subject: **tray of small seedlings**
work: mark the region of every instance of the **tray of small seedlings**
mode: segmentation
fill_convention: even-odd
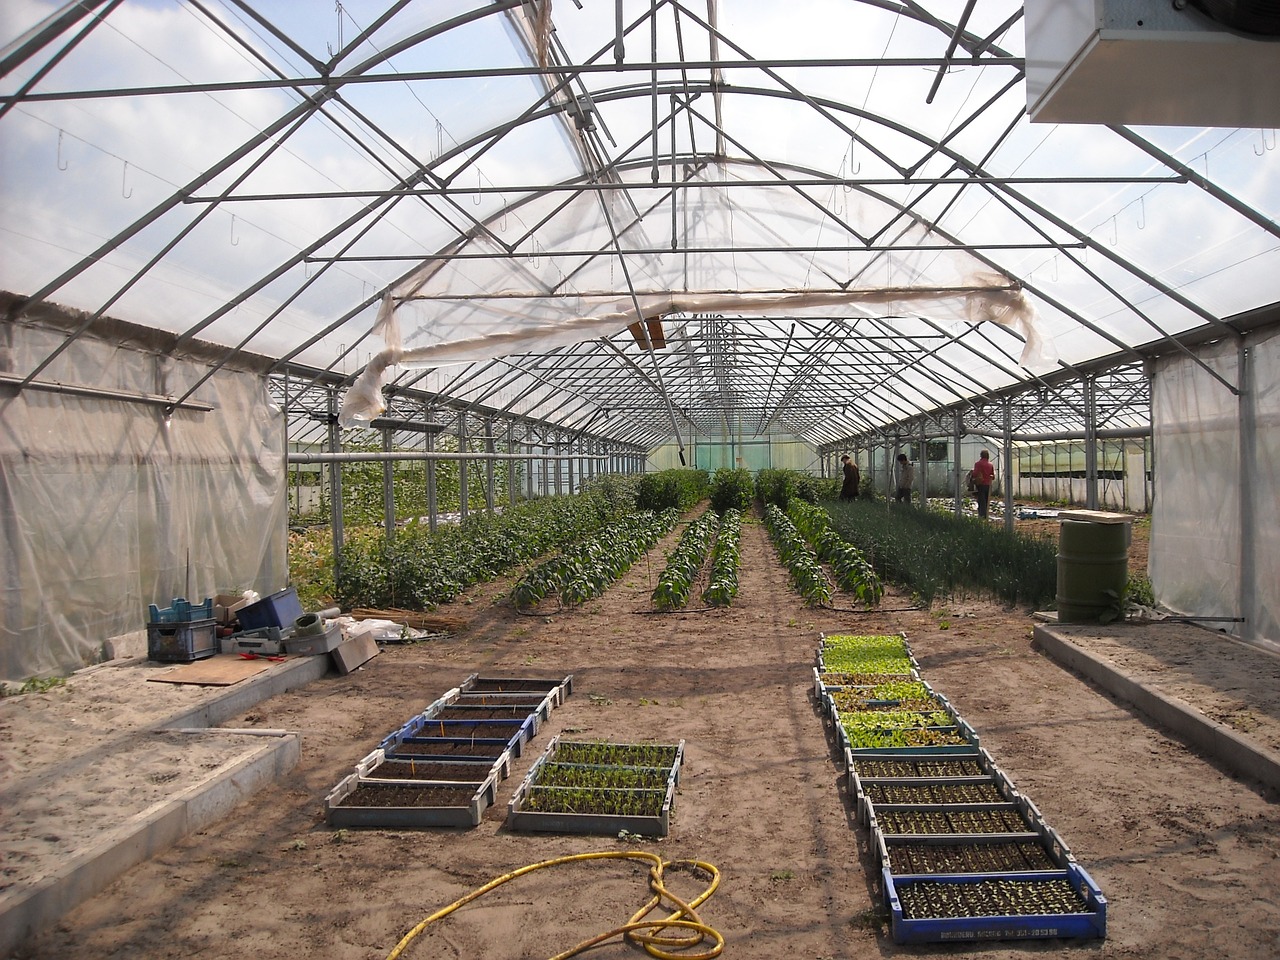
[[[501,742],[510,746],[513,756],[520,757],[526,744],[534,735],[536,718],[534,714],[526,714],[514,719],[444,719],[424,714],[416,717],[402,729],[387,748],[398,751],[405,745],[430,740],[453,740]]]
[[[537,704],[489,704],[453,701],[425,714],[423,728],[429,728],[433,722],[444,721],[466,721],[483,722],[496,721],[519,722],[527,719],[530,723],[530,737],[535,736],[546,719]]]
[[[1018,802],[1020,795],[1004,774],[992,765],[989,772],[966,776],[895,778],[876,778],[859,775],[856,761],[849,775],[851,794],[855,798],[857,815],[860,822],[869,826],[871,805],[881,812],[925,806],[949,806],[954,804],[979,805],[1001,805]]]
[[[511,708],[514,716],[518,708],[523,708],[524,712],[537,714],[538,725],[548,722],[556,703],[554,692],[543,695],[536,691],[521,693],[500,693],[484,692],[471,694],[459,693],[446,703],[441,705],[441,709],[450,708],[464,708],[477,710]]]
[[[918,666],[904,635],[885,635],[823,634],[817,651],[816,666],[818,673],[881,674],[918,676]]]
[[[868,798],[886,804],[890,795],[909,796],[910,787],[941,784],[979,784],[995,780],[1002,781],[1010,796],[1017,791],[986,749],[976,748],[967,752],[950,754],[886,753],[848,757],[849,764],[846,771],[850,796],[854,798],[859,821],[867,825],[866,806]]]
[[[896,875],[886,866],[882,871],[892,933],[896,943],[909,943],[1048,938],[1105,939],[1107,903],[1096,883],[1078,864],[1071,862],[1063,870],[972,874]]]
[[[834,727],[846,760],[846,770],[851,769],[858,758],[887,754],[914,753],[922,755],[969,754],[979,746],[979,737],[963,719],[946,710],[928,712],[890,709],[840,713]]]
[[[873,687],[878,684],[888,682],[905,682],[916,681],[920,679],[916,672],[897,674],[821,670],[816,666],[812,669],[814,681],[814,694],[819,700],[832,691]]]
[[[471,827],[479,824],[484,811],[495,802],[499,773],[497,765],[472,764],[470,772],[481,779],[459,780],[439,776],[435,779],[408,777],[398,779],[364,776],[358,771],[347,776],[334,787],[325,799],[326,819],[331,827],[411,828],[426,827]]]
[[[956,716],[956,712],[945,696],[936,692],[927,682],[920,680],[887,680],[876,684],[853,687],[831,688],[824,690],[821,697],[833,722],[838,723],[840,713],[859,713],[891,710],[896,711],[910,711],[930,713],[944,711]]]
[[[556,736],[535,763],[509,802],[507,824],[511,830],[615,835],[622,831],[645,836],[666,836],[684,748],[684,740],[674,744],[622,744],[603,741],[565,741]]]
[[[553,695],[555,706],[562,705],[572,691],[572,674],[559,679],[520,677],[485,677],[478,674],[471,674],[461,685],[461,692],[465,694],[508,694],[515,693],[524,694]]]
[[[1011,873],[1067,870],[1076,860],[1056,832],[1041,820],[1029,825],[1030,829],[1020,834],[920,835],[886,835],[878,832],[874,839],[879,864],[896,876]]]
[[[379,747],[357,763],[355,772],[364,779],[418,781],[482,782],[488,779],[491,771],[499,782],[510,776],[510,754],[505,754],[493,761],[488,758],[470,758],[446,760],[421,759],[411,756],[402,758],[390,757]]]

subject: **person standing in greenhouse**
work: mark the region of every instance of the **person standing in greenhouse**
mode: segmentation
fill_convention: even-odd
[[[914,476],[914,468],[905,454],[898,454],[895,473],[896,481],[895,502],[902,502],[911,503],[912,488]]]
[[[990,492],[995,476],[995,469],[990,459],[990,452],[984,448],[980,453],[979,460],[973,465],[972,474],[979,516],[984,519],[988,517]]]
[[[860,485],[860,470],[856,463],[846,454],[841,457],[843,468],[843,483],[838,498],[842,500],[855,500],[858,494]]]

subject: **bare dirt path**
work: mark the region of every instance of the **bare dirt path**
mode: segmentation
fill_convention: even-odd
[[[520,616],[501,600],[504,581],[478,588],[450,609],[472,619],[470,631],[455,639],[387,649],[362,669],[274,699],[227,724],[302,730],[303,760],[291,774],[226,820],[136,868],[21,951],[28,958],[171,957],[358,960],[382,959],[415,922],[500,873],[567,853],[638,848],[715,863],[724,882],[700,911],[727,939],[727,958],[857,958],[898,955],[991,957],[1272,958],[1280,954],[1280,806],[1258,786],[1236,780],[1033,649],[1029,614],[973,600],[914,611],[906,597],[890,593],[877,614],[809,609],[790,592],[760,523],[743,527],[741,595],[728,610],[654,615],[647,599],[674,533],[603,597],[575,610]],[[1037,804],[1110,899],[1107,941],[898,947],[880,921],[878,880],[864,830],[855,824],[839,758],[810,692],[814,649],[822,632],[907,632],[927,679],[951,699],[1015,783]],[[574,678],[574,691],[520,759],[479,827],[468,830],[334,832],[323,824],[322,797],[378,740],[472,672]],[[668,838],[636,845],[608,837],[512,833],[503,826],[507,801],[536,756],[556,733],[623,740],[687,741],[686,764]],[[422,935],[405,957],[544,958],[626,920],[647,898],[642,867],[606,862],[543,871],[504,887]],[[617,942],[588,954],[599,959],[644,956]],[[689,896],[702,884],[678,875],[672,885]]]

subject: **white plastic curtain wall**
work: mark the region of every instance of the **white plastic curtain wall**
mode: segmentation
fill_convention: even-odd
[[[1247,373],[1243,395],[1239,399],[1191,359],[1177,355],[1156,363],[1152,383],[1152,421],[1157,479],[1149,569],[1157,601],[1174,612],[1202,617],[1243,618],[1244,623],[1208,622],[1247,639],[1280,640],[1280,453],[1280,334],[1246,337]],[[1235,342],[1222,342],[1201,349],[1197,356],[1230,383],[1239,384],[1240,350]],[[1253,445],[1242,462],[1241,443]]]
[[[180,595],[194,602],[221,592],[255,589],[266,594],[287,584],[286,493],[282,413],[270,402],[262,375],[223,369],[202,386],[193,399],[214,405],[212,413],[178,409],[166,420],[160,407],[28,389],[16,396],[6,389],[0,441],[0,679],[14,681],[72,670],[102,660],[104,642],[118,639],[134,653],[145,636],[148,603],[164,607]],[[181,395],[208,367],[84,335],[73,343],[40,378],[138,393]],[[7,340],[0,352],[7,369],[28,370],[62,343],[65,331],[21,323],[7,324]]]

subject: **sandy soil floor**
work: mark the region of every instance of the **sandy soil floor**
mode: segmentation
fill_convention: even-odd
[[[456,638],[390,648],[348,677],[332,676],[260,705],[226,725],[301,730],[303,761],[290,775],[225,820],[141,865],[23,948],[18,957],[82,960],[115,957],[382,959],[417,921],[496,876],[543,859],[573,853],[638,849],[715,863],[724,881],[699,913],[726,937],[725,957],[847,958],[898,955],[1013,957],[1270,958],[1280,955],[1280,811],[1271,792],[1230,776],[1034,649],[1030,614],[971,599],[916,611],[905,596],[889,595],[876,613],[808,609],[791,593],[760,524],[743,528],[741,594],[729,610],[654,615],[647,601],[670,537],[600,599],[575,610],[520,616],[501,600],[503,581],[478,589],[449,610],[470,617],[471,629]],[[953,702],[1015,784],[1035,802],[1109,899],[1108,939],[899,947],[889,937],[867,833],[856,821],[833,737],[812,696],[812,663],[821,632],[907,632],[926,678]],[[323,797],[385,735],[476,670],[488,675],[574,677],[573,691],[498,788],[498,802],[475,829],[333,831],[324,824]],[[667,839],[637,843],[610,837],[512,833],[504,827],[507,800],[536,757],[554,734],[621,741],[686,741],[685,767]],[[648,897],[641,865],[603,861],[541,871],[506,885],[419,936],[404,957],[544,958],[624,922]],[[1225,715],[1280,718],[1280,686],[1255,683],[1222,654],[1236,645],[1199,628],[1169,625],[1165,638],[1204,640],[1181,673],[1242,702]],[[616,942],[588,954],[599,958],[643,956],[636,948]],[[691,896],[703,886],[693,876],[677,873],[672,888]],[[23,732],[22,711],[5,711],[6,740]],[[72,782],[64,789],[92,807],[86,786]],[[1197,662],[1227,671],[1207,676]]]

